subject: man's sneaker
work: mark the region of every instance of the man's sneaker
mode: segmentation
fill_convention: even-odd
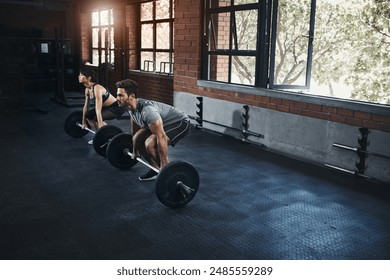
[[[143,181],[154,180],[157,178],[157,174],[159,174],[154,171],[155,170],[149,169],[149,171],[143,175],[139,176],[139,180]]]
[[[89,141],[88,142],[89,145],[93,145],[93,140],[91,140]]]

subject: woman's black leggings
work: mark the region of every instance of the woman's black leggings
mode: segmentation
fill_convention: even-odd
[[[121,116],[125,111],[125,109],[119,106],[117,102],[114,102],[113,104],[108,107],[103,107],[102,110],[102,119],[105,120],[109,120],[117,118]],[[96,113],[95,108],[91,109],[86,112],[86,119],[94,121],[97,121]]]

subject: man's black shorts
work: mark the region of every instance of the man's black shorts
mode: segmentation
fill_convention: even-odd
[[[175,145],[179,140],[183,138],[188,134],[190,126],[190,122],[185,120],[177,122],[176,123],[164,126],[164,130],[167,136],[169,137],[170,141],[170,145],[175,146]]]

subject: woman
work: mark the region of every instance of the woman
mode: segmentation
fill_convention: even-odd
[[[109,93],[107,89],[101,85],[97,83],[96,76],[95,72],[89,68],[84,68],[80,70],[78,78],[80,83],[85,86],[85,101],[83,109],[82,122],[82,127],[86,128],[86,121],[92,129],[96,131],[106,124],[103,120],[108,120],[117,118],[121,116],[125,111],[123,108],[119,107],[117,101],[115,97]],[[90,102],[94,103],[94,108],[89,110]],[[87,143],[93,144],[92,140]]]

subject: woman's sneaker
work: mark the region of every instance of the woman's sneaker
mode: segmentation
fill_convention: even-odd
[[[157,178],[158,173],[151,169],[148,169],[150,170],[146,173],[140,176],[139,175],[139,180],[143,181],[154,180]]]
[[[89,141],[88,142],[89,145],[93,145],[93,140],[91,140]]]

